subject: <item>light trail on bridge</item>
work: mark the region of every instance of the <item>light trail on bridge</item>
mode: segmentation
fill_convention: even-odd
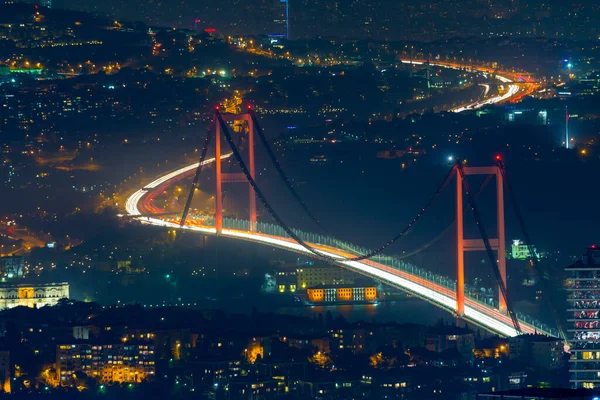
[[[131,216],[141,216],[142,214],[138,207],[139,203],[149,190],[154,189],[169,181],[177,178],[185,174],[198,168],[198,166],[201,164],[197,162],[164,175],[135,192],[128,198],[125,206],[127,213]],[[205,160],[201,165],[207,165],[214,162],[215,157]],[[229,153],[221,156],[221,160],[229,158],[233,153]]]
[[[315,251],[327,257],[340,260],[336,264],[402,290],[410,294],[418,297],[452,313],[456,308],[455,292],[439,284],[404,271],[399,270],[371,260],[355,261],[343,260],[355,255],[338,248],[310,243]],[[158,178],[134,193],[127,199],[125,207],[129,217],[133,218],[144,224],[191,231],[211,235],[217,235],[216,227],[187,225],[181,227],[175,219],[171,221],[151,216],[144,216],[139,208],[140,204],[151,190],[167,184],[171,181],[177,180],[197,168],[200,163],[195,163],[171,172]],[[509,316],[490,306],[485,305],[466,297],[464,319],[487,330],[503,336],[511,337],[518,335]],[[267,245],[311,257],[316,257],[313,253],[301,245],[289,238],[233,229],[223,229],[221,236]],[[521,328],[524,333],[544,332],[540,329],[521,321]],[[203,165],[215,162],[215,157],[203,161]],[[231,153],[220,156],[222,160],[230,157]]]

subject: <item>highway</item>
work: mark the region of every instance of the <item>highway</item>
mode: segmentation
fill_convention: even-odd
[[[402,59],[400,61],[405,64],[423,65],[427,64],[440,67],[489,74],[495,74],[494,78],[505,84],[508,84],[508,88],[504,94],[495,96],[490,98],[464,105],[450,110],[451,111],[457,113],[477,109],[486,106],[512,100],[517,97],[517,96],[521,90],[520,86],[513,81],[516,79],[524,79],[524,78],[508,73],[499,73],[490,68],[471,66],[467,67],[460,64],[448,62],[418,60]],[[489,86],[487,86],[483,97],[485,97],[489,91]]]
[[[418,297],[452,313],[456,307],[455,293],[447,288],[436,283],[404,271],[393,268],[386,265],[369,260],[359,261],[348,261],[342,259],[356,256],[342,249],[313,243],[309,243],[318,253],[331,258],[340,260],[335,264],[400,289],[414,296]],[[191,174],[199,166],[198,162],[165,174],[134,193],[126,201],[126,211],[129,217],[144,224],[196,232],[209,235],[216,235],[216,229],[211,226],[201,226],[197,221],[186,223],[185,227],[180,227],[177,219],[150,215],[146,215],[148,205],[146,201],[148,195],[159,188],[165,187],[182,178]],[[466,299],[464,319],[484,329],[502,336],[509,337],[517,335],[510,318],[493,307],[485,305],[467,297]],[[314,257],[313,253],[291,239],[284,237],[231,229],[223,229],[221,236],[265,245],[304,255],[308,257]],[[521,321],[521,328],[524,333],[545,332],[541,329]],[[209,164],[215,161],[215,157],[207,160],[202,164]],[[222,156],[223,159],[230,157],[230,153]]]
[[[488,99],[484,100],[480,102],[475,102],[468,105],[459,107],[451,110],[456,113],[458,113],[469,110],[475,110],[485,106],[503,102],[508,101],[513,97],[517,95],[520,90],[519,86],[515,84],[508,85],[508,90],[504,94],[492,97]]]

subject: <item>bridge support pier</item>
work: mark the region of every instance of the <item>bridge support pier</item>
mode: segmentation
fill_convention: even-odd
[[[215,144],[215,179],[216,184],[215,199],[215,226],[217,235],[222,234],[222,176],[221,153],[221,126],[217,121],[216,125]]]
[[[465,285],[464,268],[464,253],[468,251],[485,251],[485,245],[482,239],[464,239],[463,204],[463,179],[459,173],[456,174],[457,188],[456,199],[457,251],[457,258],[456,313],[459,317],[464,315],[465,300],[464,289]],[[465,175],[494,175],[496,179],[497,209],[497,237],[489,239],[492,249],[497,252],[497,261],[503,283],[506,287],[506,259],[505,236],[504,211],[503,180],[502,172],[498,166],[482,167],[470,167],[464,166],[463,168]],[[507,311],[506,299],[502,295],[499,289],[499,310],[504,313]]]
[[[217,234],[222,233],[223,224],[222,183],[247,183],[249,190],[249,212],[250,216],[249,231],[254,232],[258,231],[257,230],[256,195],[253,188],[243,173],[226,173],[222,172],[221,158],[221,126],[217,121],[216,125],[215,146],[215,178],[216,182],[215,203],[215,226]],[[222,119],[227,122],[242,121],[246,122],[247,126],[248,140],[248,167],[250,175],[255,179],[254,131],[254,125],[250,114],[221,114]]]
[[[497,261],[501,276],[505,286],[507,285],[506,260],[506,253],[505,226],[504,211],[503,176],[499,167],[496,167],[496,182],[497,204],[497,217],[498,257]],[[506,312],[507,308],[506,299],[500,295],[499,298],[499,308],[501,312]]]
[[[464,232],[463,227],[463,180],[460,174],[456,173],[456,177],[457,189],[456,193],[457,199],[456,205],[457,251],[457,272],[456,295],[456,313],[458,317],[462,317],[464,314],[464,240],[463,236]]]

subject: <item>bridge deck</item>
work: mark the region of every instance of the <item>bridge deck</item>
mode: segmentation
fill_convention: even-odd
[[[318,252],[327,257],[340,259],[336,264],[342,267],[372,278],[376,280],[400,289],[414,296],[418,297],[452,313],[456,307],[456,299],[454,291],[446,287],[417,275],[371,260],[355,261],[344,260],[344,258],[355,257],[353,253],[334,247],[315,243],[308,243]],[[152,211],[154,206],[144,202],[149,194],[154,192],[146,189],[156,189],[179,179],[199,166],[195,163],[162,176],[131,195],[126,202],[126,209],[130,217],[134,217],[144,224],[188,230],[210,235],[216,235],[216,230],[213,226],[194,225],[190,223],[181,228],[177,220],[167,220],[155,217],[143,216],[139,208],[144,208],[144,203]],[[466,297],[464,319],[491,332],[504,336],[514,336],[518,334],[515,330],[509,316],[490,306],[483,304],[472,298]],[[311,257],[315,255],[288,237],[279,236],[234,229],[223,229],[222,236],[271,246]],[[523,333],[552,333],[539,327],[535,327],[524,321],[520,321]],[[205,165],[215,161],[213,158],[205,161]],[[232,154],[225,154],[222,158],[227,158]]]

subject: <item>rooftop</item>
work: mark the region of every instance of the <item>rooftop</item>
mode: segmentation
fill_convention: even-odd
[[[478,397],[485,398],[501,398],[505,399],[514,398],[524,398],[528,400],[547,399],[560,399],[583,400],[591,400],[598,397],[600,393],[585,389],[548,388],[524,388],[513,390],[492,392],[490,393],[479,394]]]
[[[68,282],[60,282],[54,283],[20,283],[16,284],[8,283],[0,283],[0,289],[13,288],[32,288],[30,287],[37,288],[47,287],[64,286],[68,286]]]
[[[595,245],[591,245],[586,249],[586,253],[583,255],[582,259],[571,265],[565,268],[568,269],[594,268],[600,268],[600,247]]]
[[[561,341],[561,339],[551,336],[536,333],[534,334],[523,334],[516,337],[517,338],[522,338],[537,342],[548,342]]]
[[[376,285],[372,283],[366,283],[362,284],[358,283],[359,284],[344,284],[334,285],[330,284],[326,285],[318,285],[308,288],[311,289],[328,289],[333,288],[337,289],[352,288],[361,288],[372,287],[376,287]]]
[[[454,325],[440,325],[432,327],[427,334],[448,335],[461,335],[470,334],[474,333],[470,329],[456,326]]]

